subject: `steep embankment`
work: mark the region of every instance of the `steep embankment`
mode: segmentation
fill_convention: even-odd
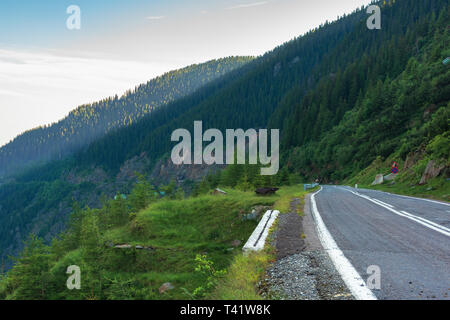
[[[144,210],[129,210],[138,204],[139,194],[137,190],[129,200],[118,199],[108,201],[101,210],[76,210],[72,218],[68,231],[60,236],[61,240],[55,241],[50,248],[35,239],[29,240],[29,249],[23,252],[17,266],[8,273],[8,277],[3,282],[0,275],[0,299],[180,299],[203,298],[210,293],[218,271],[227,267],[231,262],[236,252],[240,252],[243,245],[257,224],[256,220],[245,219],[246,214],[250,213],[254,207],[272,205],[281,196],[260,197],[251,192],[241,192],[226,189],[227,195],[204,195],[200,197],[181,200],[162,199],[151,204]],[[68,265],[78,265],[82,271],[82,281],[81,290],[67,290],[66,285],[67,276],[66,271]]]

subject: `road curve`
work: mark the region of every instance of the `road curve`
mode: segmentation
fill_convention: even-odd
[[[381,283],[380,289],[372,289],[372,293],[379,299],[450,299],[450,204],[400,196],[377,191],[337,186],[323,186],[321,190],[312,197],[316,209],[334,242],[363,280],[367,280],[369,276],[368,271],[369,266],[379,266]]]

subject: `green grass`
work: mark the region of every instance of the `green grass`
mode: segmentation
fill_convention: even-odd
[[[218,300],[262,300],[263,298],[256,289],[258,282],[262,279],[269,264],[274,261],[274,254],[267,249],[259,252],[250,252],[247,256],[240,254],[236,254],[225,278],[220,281],[212,294],[207,298]]]
[[[300,198],[303,202],[303,199],[305,195],[313,190],[304,191],[303,185],[295,185],[291,186],[287,186],[280,189],[277,193],[279,195],[279,199],[275,202],[274,207],[275,209],[280,211],[282,213],[288,213],[290,209],[290,204],[293,198]],[[301,206],[299,206],[300,210]]]
[[[155,247],[154,251],[113,252],[106,264],[114,266],[121,272],[129,272],[137,282],[135,287],[146,288],[142,298],[163,299],[188,299],[192,298],[187,292],[191,293],[205,282],[205,277],[194,272],[196,266],[195,259],[196,254],[206,254],[209,260],[213,261],[216,269],[228,269],[227,280],[222,282],[212,296],[218,299],[236,299],[240,298],[253,299],[261,298],[255,292],[255,284],[272,258],[268,252],[243,256],[241,249],[256,226],[257,221],[242,221],[242,215],[249,213],[252,207],[258,205],[272,206],[283,212],[288,212],[290,200],[295,197],[303,198],[306,193],[301,185],[281,188],[274,196],[259,196],[252,192],[244,192],[226,188],[227,195],[204,195],[194,198],[156,202],[137,214],[135,220],[126,226],[108,231],[103,238],[114,243],[125,243]],[[165,282],[171,282],[176,288],[162,295],[157,290]],[[232,240],[241,240],[241,246],[230,251]]]
[[[450,181],[441,176],[430,180],[424,185],[418,184],[428,162],[428,158],[419,161],[411,168],[407,170],[402,170],[403,166],[403,160],[397,161],[399,165],[400,171],[394,182],[386,181],[382,184],[374,186],[371,185],[377,174],[381,174],[386,175],[390,173],[392,163],[395,158],[390,158],[384,161],[380,159],[375,160],[369,167],[363,170],[353,177],[345,181],[344,184],[351,186],[358,184],[358,187],[384,191],[398,194],[446,201],[450,201]]]
[[[375,186],[367,185],[360,185],[361,188],[366,188],[388,192],[403,195],[413,196],[415,197],[432,199],[450,202],[450,182],[441,176],[437,178],[433,179],[424,185],[412,185],[406,182],[397,182],[392,185],[387,182],[380,185]]]
[[[200,254],[207,254],[209,260],[213,261],[217,269],[227,268],[235,258],[235,252],[241,252],[241,247],[230,250],[232,240],[240,240],[244,244],[257,225],[256,221],[242,221],[242,215],[250,212],[252,207],[256,205],[272,205],[281,198],[278,194],[266,197],[257,196],[254,192],[243,192],[225,188],[227,195],[205,195],[194,198],[156,202],[137,214],[135,220],[123,227],[108,231],[103,238],[114,243],[126,243],[155,247],[153,252],[132,250],[134,253],[113,251],[107,264],[120,267],[120,271],[127,271],[134,274],[134,278],[139,282],[138,287],[146,287],[152,289],[145,294],[153,299],[190,299],[186,291],[192,292],[206,280],[195,272],[195,255]],[[161,295],[156,290],[165,282],[174,283],[175,289]],[[132,265],[128,261],[133,261]]]
[[[263,251],[246,256],[242,255],[242,247],[248,239],[258,222],[243,219],[243,216],[251,212],[252,208],[259,205],[272,207],[287,213],[291,199],[297,197],[303,198],[305,193],[302,186],[282,187],[276,194],[268,196],[259,196],[252,192],[244,192],[226,188],[227,195],[207,195],[179,200],[163,199],[153,203],[145,209],[135,214],[130,214],[130,220],[120,227],[101,229],[96,240],[93,235],[89,240],[96,241],[93,247],[74,246],[69,237],[53,243],[49,256],[51,263],[45,278],[49,288],[48,299],[165,299],[261,299],[255,287],[273,258],[270,247]],[[68,290],[65,286],[67,278],[66,269],[68,265],[79,265],[82,271],[82,290]],[[16,291],[5,288],[7,281],[0,281],[0,297],[15,298]],[[169,281],[175,288],[164,293],[159,293],[159,287]],[[212,273],[196,270],[203,263],[208,264]],[[129,244],[134,247],[127,249],[114,248],[111,244]],[[136,250],[134,245],[139,245],[153,248],[153,250]],[[233,247],[233,240],[240,240],[240,245]],[[84,212],[95,217],[93,211]],[[81,224],[82,228],[89,228],[88,224]],[[204,261],[195,259],[200,254]],[[219,271],[227,270],[225,276]]]
[[[208,298],[220,300],[260,300],[264,299],[257,289],[257,285],[264,277],[266,270],[271,263],[275,261],[275,255],[274,248],[267,243],[265,249],[259,252],[252,252],[247,255],[240,253],[235,256],[226,276],[218,284],[216,288]],[[303,185],[295,185],[281,188],[277,193],[278,198],[274,204],[274,209],[278,210],[282,213],[287,213],[290,209],[290,204],[293,198],[300,198],[303,204],[304,195],[312,191],[303,191]],[[298,207],[298,214],[303,214],[303,207],[301,203]],[[276,221],[271,229],[270,234],[276,227]]]

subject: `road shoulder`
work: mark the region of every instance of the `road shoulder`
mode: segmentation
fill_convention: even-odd
[[[277,259],[267,271],[265,282],[268,296],[289,300],[349,300],[353,298],[329,257],[322,247],[316,231],[315,224],[310,207],[310,195],[306,195],[303,203],[297,198],[292,200],[289,213],[279,214],[277,226],[273,233],[272,244],[276,249]],[[303,212],[301,216],[297,213],[298,208],[303,205]]]

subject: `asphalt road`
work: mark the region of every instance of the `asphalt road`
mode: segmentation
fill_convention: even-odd
[[[324,186],[314,197],[317,209],[325,225],[338,247],[364,281],[369,278],[368,266],[378,266],[380,271],[380,289],[371,289],[377,299],[450,299],[450,228],[450,204],[405,197],[377,191],[337,186]]]

